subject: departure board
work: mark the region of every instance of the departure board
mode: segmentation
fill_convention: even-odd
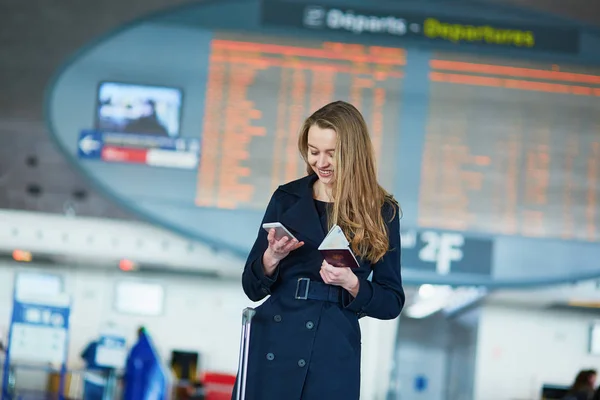
[[[501,234],[597,241],[600,237],[600,69],[567,67],[558,65],[461,55],[434,53],[430,61],[429,106],[422,163],[418,221],[420,226]]]
[[[424,227],[514,235],[600,241],[600,212],[597,207],[600,191],[600,70],[501,58],[449,53],[433,53],[429,64],[429,82],[420,94],[428,99],[425,132],[400,132],[400,118],[419,118],[400,115],[402,98],[411,99],[401,90],[406,56],[404,49],[333,42],[306,41],[257,36],[248,38],[222,33],[212,40],[201,138],[202,142],[195,203],[201,207],[262,210],[276,186],[302,176],[306,168],[296,148],[299,131],[305,118],[324,104],[339,99],[350,101],[364,113],[373,140],[381,183],[392,191],[402,191],[394,186],[397,181],[396,161],[401,134],[422,135],[424,143],[421,163],[418,224]]]
[[[306,167],[299,154],[297,144],[300,128],[306,117],[325,104],[340,99],[349,101],[361,110],[369,127],[378,163],[381,184],[391,189],[395,176],[394,159],[400,138],[399,119],[403,69],[406,62],[405,51],[399,48],[340,43],[244,37],[221,34],[212,39],[202,134],[202,151],[198,176],[196,202],[197,206],[236,209],[262,209],[277,186],[306,174]]]

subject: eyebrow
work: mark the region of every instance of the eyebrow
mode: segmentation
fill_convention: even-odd
[[[308,144],[308,147],[313,148],[311,149],[319,150],[318,148],[310,144]],[[331,148],[333,149],[328,149],[324,151],[330,152],[331,151],[335,151],[335,148]]]

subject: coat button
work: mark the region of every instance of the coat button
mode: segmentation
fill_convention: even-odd
[[[269,290],[268,289],[263,287],[262,289],[261,289],[263,293],[268,294],[269,292]]]
[[[266,356],[267,360],[271,361],[274,360],[274,354],[272,353],[268,353]]]
[[[314,323],[311,321],[307,321],[305,325],[307,329],[312,329],[314,327]]]
[[[281,322],[282,318],[281,315],[275,315],[274,317],[274,321],[277,322]]]
[[[300,359],[298,362],[298,366],[300,367],[304,367],[306,365],[306,361],[304,359]]]

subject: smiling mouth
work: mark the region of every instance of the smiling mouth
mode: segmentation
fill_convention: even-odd
[[[330,177],[333,173],[334,172],[330,170],[326,170],[318,169],[319,175],[320,175],[324,177]]]

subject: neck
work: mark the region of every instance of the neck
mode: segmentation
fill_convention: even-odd
[[[333,202],[332,189],[331,185],[327,185],[323,184],[319,179],[313,184],[313,192],[314,198],[320,201],[329,202]]]

